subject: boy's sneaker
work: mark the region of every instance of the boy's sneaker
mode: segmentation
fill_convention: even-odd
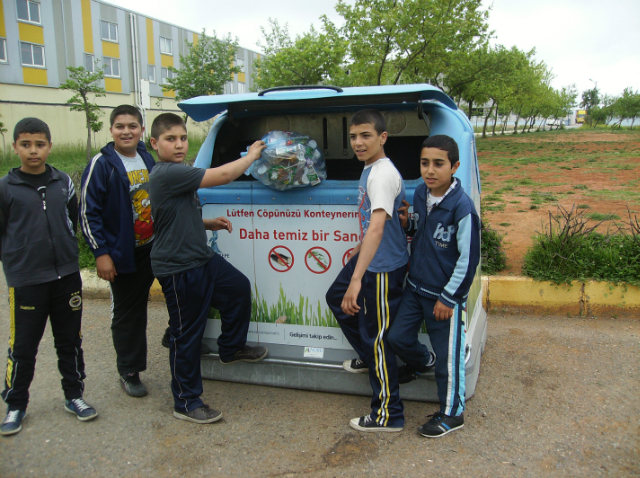
[[[8,410],[6,416],[0,427],[0,435],[6,436],[16,434],[22,429],[22,421],[26,418],[27,414],[26,410]]]
[[[139,373],[130,373],[132,374],[121,375],[120,380],[122,387],[129,396],[136,397],[142,397],[146,396],[148,392],[146,388],[142,383],[139,376]]]
[[[88,421],[93,419],[97,417],[98,413],[93,407],[89,405],[81,398],[76,398],[78,399],[65,400],[65,410],[70,413],[75,414],[80,421]]]
[[[436,356],[434,352],[429,351],[429,362],[424,366],[418,369],[406,364],[398,368],[398,379],[400,384],[405,384],[417,379],[419,375],[427,372],[432,369],[435,365],[436,361]]]
[[[253,346],[245,345],[242,350],[237,351],[234,355],[232,359],[224,361],[221,357],[220,360],[223,364],[229,364],[242,361],[245,362],[257,362],[263,360],[268,354],[268,348],[261,346]]]
[[[350,422],[350,426],[355,429],[359,431],[366,432],[400,432],[404,429],[401,425],[400,427],[385,426],[378,423],[369,415],[368,415],[357,418],[353,418]]]
[[[355,359],[347,360],[343,362],[343,368],[347,371],[353,373],[369,373],[368,365],[363,361],[359,358]]]
[[[161,345],[166,348],[170,348],[170,328],[168,327],[165,332],[161,341]],[[201,355],[207,355],[212,353],[212,351],[210,347],[204,342],[202,342],[201,347]]]
[[[418,432],[423,436],[431,438],[435,438],[443,436],[464,426],[464,418],[462,414],[454,417],[446,415],[442,412],[438,412],[428,417],[432,417],[429,421],[418,428]]]
[[[204,405],[189,412],[178,411],[174,410],[173,414],[176,418],[196,423],[204,424],[216,422],[222,418],[222,413],[216,410],[210,408],[208,405],[204,404]]]

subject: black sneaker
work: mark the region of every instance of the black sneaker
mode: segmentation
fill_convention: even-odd
[[[70,413],[75,414],[80,421],[88,421],[94,419],[98,416],[98,412],[91,406],[86,403],[81,397],[77,399],[65,400],[65,404],[64,407],[66,411]]]
[[[234,355],[232,359],[226,361],[221,358],[220,357],[220,361],[224,364],[229,364],[242,361],[245,362],[257,362],[263,360],[268,354],[268,348],[261,346],[253,346],[245,345],[242,350],[237,351]]]
[[[168,327],[165,331],[161,341],[161,345],[166,348],[170,348],[170,328]],[[201,355],[207,355],[212,353],[212,350],[206,343],[202,342],[201,347]]]
[[[353,373],[369,373],[368,365],[363,361],[359,358],[355,359],[347,360],[343,362],[343,368],[347,371]]]
[[[446,415],[442,412],[438,412],[433,415],[429,415],[428,417],[432,417],[429,421],[418,428],[418,432],[423,436],[431,438],[435,438],[443,436],[464,426],[464,418],[462,414],[454,417]]]
[[[357,418],[353,418],[350,422],[350,426],[355,429],[359,431],[366,432],[400,432],[403,430],[403,426],[398,427],[381,425],[374,419],[369,415],[359,417]]]
[[[8,410],[5,418],[0,427],[0,435],[6,436],[16,434],[22,429],[22,421],[26,418],[27,414],[26,410]]]
[[[429,351],[429,362],[424,366],[418,369],[410,365],[406,364],[402,366],[398,369],[398,379],[400,384],[405,384],[417,379],[417,377],[421,374],[427,373],[430,370],[435,366],[436,356],[433,352]]]
[[[209,407],[209,406],[205,404],[189,412],[178,411],[174,410],[173,416],[179,419],[196,423],[203,424],[216,422],[222,418],[222,413]]]
[[[133,374],[121,375],[120,380],[122,387],[129,396],[136,397],[143,397],[147,395],[147,389],[141,381],[138,373],[131,373]]]

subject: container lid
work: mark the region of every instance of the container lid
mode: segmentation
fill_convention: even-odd
[[[391,85],[341,88],[321,85],[312,86],[275,88],[256,93],[217,95],[195,97],[181,102],[177,105],[190,117],[196,121],[205,121],[227,110],[231,114],[239,115],[278,110],[281,115],[283,109],[292,111],[302,109],[309,111],[331,108],[352,108],[375,107],[380,108],[384,106],[395,109],[402,108],[414,108],[419,101],[435,101],[443,104],[453,110],[458,109],[453,100],[438,88],[428,84],[409,84],[407,85]]]

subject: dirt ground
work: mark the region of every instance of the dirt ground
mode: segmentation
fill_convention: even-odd
[[[436,404],[405,402],[406,426],[401,434],[361,434],[348,427],[348,420],[368,412],[367,397],[320,393],[205,380],[204,397],[207,403],[223,412],[225,419],[212,425],[194,425],[173,418],[168,353],[159,343],[168,317],[162,302],[150,303],[148,371],[142,376],[151,393],[143,399],[128,398],[119,387],[109,327],[109,301],[91,300],[85,301],[83,334],[87,373],[85,398],[101,413],[95,421],[83,423],[64,411],[50,328],[41,343],[27,418],[20,434],[0,438],[0,476],[4,478],[33,477],[212,477],[454,477],[461,476],[503,478],[524,477],[640,477],[640,320],[627,320],[490,316],[488,337],[475,396],[467,404],[464,429],[438,439],[424,439],[415,429],[437,410]],[[0,291],[0,340],[8,336],[6,289]]]
[[[627,191],[639,192],[640,164],[640,137],[636,134],[618,134],[602,132],[576,131],[568,135],[540,135],[535,133],[507,138],[511,142],[518,144],[541,144],[545,146],[540,152],[530,151],[515,153],[507,151],[482,151],[478,153],[480,170],[483,176],[483,196],[503,186],[506,181],[521,178],[528,178],[534,183],[519,186],[512,191],[502,191],[502,197],[505,207],[503,211],[489,211],[485,208],[485,216],[493,228],[506,235],[504,243],[508,266],[500,275],[520,275],[526,250],[532,245],[532,236],[543,229],[543,222],[548,223],[549,210],[556,214],[556,203],[567,209],[587,204],[589,213],[615,214],[622,220],[627,219],[627,205],[634,214],[640,215],[640,203],[637,196],[625,196]],[[567,163],[542,163],[520,164],[522,160],[551,151],[556,155],[558,151],[547,143],[562,143],[559,147],[567,150]],[[531,210],[527,196],[535,192],[554,196],[558,199],[541,205]],[[512,165],[518,168],[492,165],[488,160],[502,157],[513,157]],[[616,154],[627,153],[624,158],[616,162]],[[608,159],[606,164],[598,158],[598,152]],[[608,191],[600,196],[597,191]]]

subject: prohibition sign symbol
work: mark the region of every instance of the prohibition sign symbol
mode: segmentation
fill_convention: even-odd
[[[285,272],[289,271],[292,267],[294,262],[294,257],[290,249],[285,246],[281,245],[280,246],[276,246],[269,251],[268,260],[271,267],[273,269],[277,272]]]
[[[354,249],[355,248],[349,248],[345,253],[342,259],[343,268],[345,266],[346,266],[347,263],[350,255]]]
[[[325,273],[331,266],[332,261],[330,255],[327,250],[321,247],[316,246],[308,250],[305,255],[305,264],[312,273],[319,274]]]

